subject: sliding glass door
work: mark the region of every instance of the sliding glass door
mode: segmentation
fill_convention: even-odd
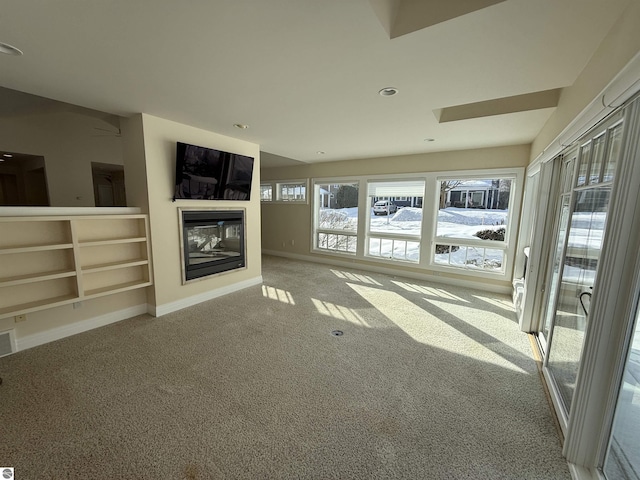
[[[588,136],[576,147],[563,155],[555,231],[549,268],[546,308],[540,335],[545,354],[546,373],[551,377],[562,410],[567,417],[571,407],[580,361],[585,333],[588,325],[591,299],[597,292],[596,276],[605,232],[609,204],[617,159],[620,152],[623,122],[619,117],[607,122]]]
[[[556,308],[557,297],[559,292],[558,286],[561,276],[563,262],[570,216],[570,202],[571,198],[573,174],[577,148],[559,157],[554,161],[560,164],[559,170],[560,174],[558,205],[556,216],[550,270],[547,305],[542,329],[540,333],[540,339],[543,349],[547,351],[552,322]]]

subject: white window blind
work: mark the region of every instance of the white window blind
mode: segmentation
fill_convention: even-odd
[[[420,197],[424,196],[425,185],[425,181],[390,181],[386,182],[369,182],[367,189],[368,196],[379,197],[396,197],[400,196],[407,197]]]

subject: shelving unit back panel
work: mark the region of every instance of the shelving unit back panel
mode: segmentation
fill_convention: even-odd
[[[128,217],[111,218],[105,217],[100,218],[76,220],[76,229],[79,243],[86,242],[121,239],[125,238],[146,237],[144,218]]]
[[[80,248],[80,263],[83,268],[87,268],[107,264],[119,262],[124,263],[143,259],[147,259],[147,250],[145,242],[134,242],[115,245],[99,246],[86,246]]]
[[[62,244],[71,242],[71,235],[69,222],[64,220],[44,220],[40,221],[0,221],[0,249]]]
[[[9,279],[13,277],[38,274],[45,275],[54,272],[67,270],[71,271],[75,269],[72,249],[67,249],[63,250],[48,250],[32,252],[18,253],[10,255],[0,255],[0,281]],[[5,291],[0,291],[0,295],[5,295]]]
[[[91,291],[109,288],[117,289],[120,285],[141,283],[148,283],[148,269],[146,265],[144,266],[135,266],[93,273],[88,273],[83,275],[83,279],[84,293],[88,295]]]
[[[52,303],[61,297],[73,297],[77,296],[77,285],[75,277],[68,277],[51,280],[41,281],[23,285],[10,286],[2,288],[2,294],[0,297],[0,311],[7,310],[14,310],[19,311],[33,304],[39,304],[46,300],[52,300]]]

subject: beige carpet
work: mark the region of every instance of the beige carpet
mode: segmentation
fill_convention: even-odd
[[[545,479],[571,479],[525,333],[519,333],[509,298],[476,291],[266,256],[264,260],[264,284],[158,318],[145,315],[0,359],[0,466],[15,466],[17,479]]]

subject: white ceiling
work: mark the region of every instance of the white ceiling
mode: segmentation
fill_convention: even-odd
[[[290,158],[304,163],[527,143],[532,141],[554,110],[547,108],[441,123],[435,117],[438,109],[571,86],[629,0],[507,0],[496,3],[485,0],[467,0],[495,4],[391,39],[383,12],[394,15],[420,3],[421,16],[430,10],[425,5],[441,8],[444,0],[192,0],[112,0],[108,1],[46,0],[3,0],[0,18],[0,40],[24,51],[23,57],[0,55],[0,86],[118,115],[142,112],[261,144],[266,164],[286,164]],[[397,87],[400,93],[390,98],[377,95],[382,87]],[[245,131],[233,127],[234,122],[250,125]]]

